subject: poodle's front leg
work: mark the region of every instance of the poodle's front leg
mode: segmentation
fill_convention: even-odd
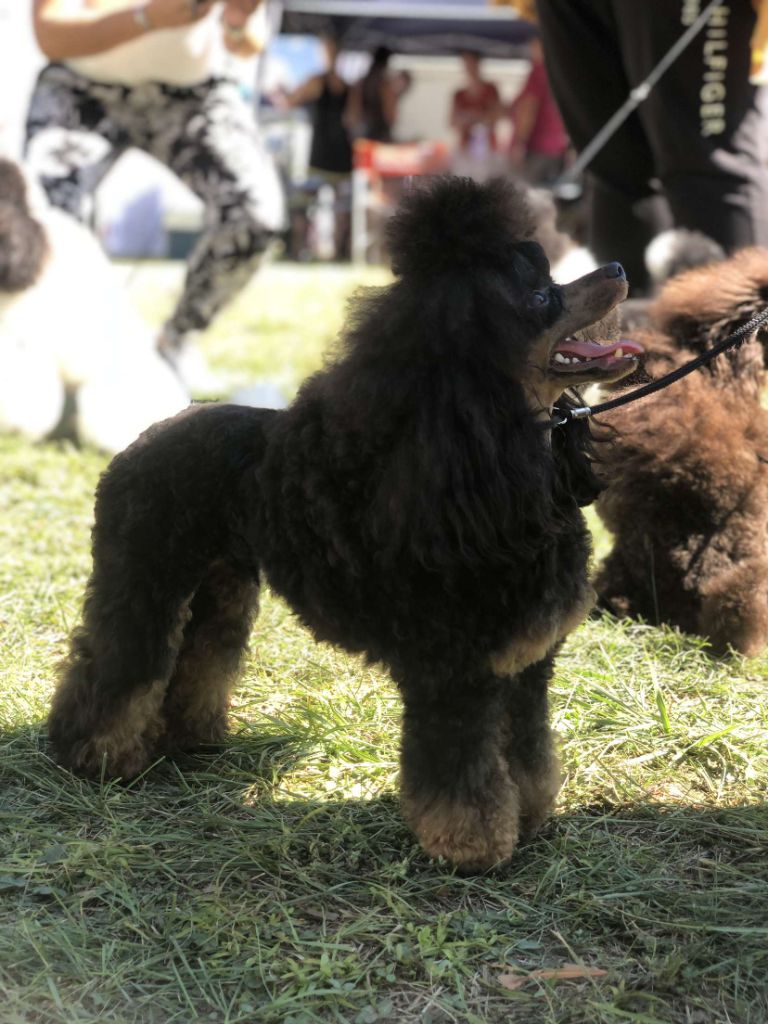
[[[518,837],[519,799],[516,785],[511,781],[503,748],[502,721],[502,686],[504,682],[485,669],[459,678],[449,669],[442,680],[411,675],[399,680],[405,703],[401,758],[401,796],[404,816],[426,853],[434,857],[443,856],[464,871],[483,871],[508,858],[514,851]]]
[[[553,671],[554,651],[548,657],[530,666],[515,677],[506,679],[504,684],[503,733],[503,746],[510,775],[519,792],[520,804],[520,832],[522,838],[534,834],[550,814],[562,781],[560,768],[549,723],[548,702],[548,685]]]

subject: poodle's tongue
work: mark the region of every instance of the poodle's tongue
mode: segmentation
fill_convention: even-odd
[[[626,339],[603,345],[596,342],[572,338],[567,338],[557,344],[554,353],[560,352],[564,356],[576,357],[581,360],[591,360],[615,355],[620,358],[624,356],[632,357],[642,355],[644,351],[640,344]]]

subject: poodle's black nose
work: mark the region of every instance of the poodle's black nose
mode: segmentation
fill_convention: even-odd
[[[626,279],[626,275],[623,266],[617,262],[613,262],[604,266],[603,269],[605,276],[612,278]]]

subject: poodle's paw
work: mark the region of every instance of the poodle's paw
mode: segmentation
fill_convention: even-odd
[[[764,581],[766,577],[766,566],[762,563],[747,563],[706,582],[702,589],[702,597],[696,632],[709,639],[714,654],[721,655],[726,654],[730,648],[747,657],[757,657],[763,652],[768,642],[768,598]]]
[[[612,594],[605,592],[600,592],[598,595],[597,608],[602,611],[610,614],[619,619],[629,618],[633,617],[633,602],[629,597],[621,594]]]
[[[463,873],[472,873],[485,871],[508,859],[514,852],[518,841],[519,801],[516,787],[508,783],[503,793],[493,792],[493,803],[467,803],[447,798],[440,798],[427,802],[403,797],[403,813],[424,851],[432,858],[443,857],[452,863]]]
[[[217,747],[223,744],[228,736],[229,728],[227,710],[208,714],[194,719],[177,715],[168,715],[165,731],[161,739],[162,750],[170,754],[191,751],[201,748]]]
[[[520,808],[520,839],[528,839],[535,835],[552,813],[558,793],[564,780],[558,757],[552,752],[542,769],[533,772],[528,770],[517,770],[511,765],[511,773],[519,790]]]
[[[68,749],[63,749],[60,743],[56,745],[57,761],[77,774],[94,779],[130,779],[135,777],[148,767],[154,758],[154,749],[141,738],[132,744],[115,744],[113,736],[105,734],[74,744]]]
[[[142,693],[134,696],[118,709],[113,707],[109,715],[102,713],[99,721],[93,722],[93,714],[84,714],[82,710],[83,702],[74,699],[72,691],[63,688],[56,697],[49,721],[49,738],[59,763],[81,775],[93,778],[134,778],[159,756],[160,740],[166,726],[159,709],[166,684],[157,681]]]

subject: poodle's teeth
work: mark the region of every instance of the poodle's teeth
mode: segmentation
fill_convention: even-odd
[[[624,356],[623,349],[619,348],[615,350],[614,354],[614,358],[621,358]]]
[[[560,363],[566,363],[570,361],[559,351],[554,353],[554,361]]]

